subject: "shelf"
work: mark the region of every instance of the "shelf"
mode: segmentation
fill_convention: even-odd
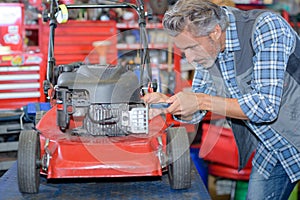
[[[116,26],[118,29],[135,29],[139,28],[139,27],[138,23],[117,23]],[[147,25],[146,23],[146,28],[151,29],[162,29],[163,27],[161,23],[148,23]]]
[[[25,24],[24,28],[25,26],[25,30],[38,30],[39,29],[39,25],[38,24],[34,24],[30,25],[29,24]]]
[[[140,48],[140,44],[138,43],[132,44],[120,43],[118,44],[117,45],[117,49],[120,50],[136,50]],[[153,44],[149,44],[148,47],[150,49],[164,49],[168,48],[168,44],[166,43],[159,44],[155,43],[151,43]]]
[[[40,46],[34,45],[33,46],[29,46],[25,47],[25,52],[29,52],[30,53],[34,52],[39,53],[40,51]]]

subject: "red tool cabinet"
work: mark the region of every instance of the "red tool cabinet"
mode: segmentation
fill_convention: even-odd
[[[25,33],[24,16],[24,5],[20,3],[0,3],[0,44],[1,48],[0,55],[0,109],[13,109],[20,108],[28,103],[45,101],[45,95],[43,94],[42,83],[45,78],[45,67],[43,64],[43,55],[40,53],[30,53],[24,52],[24,46],[23,41]]]
[[[117,64],[117,50],[116,46],[117,42],[117,30],[115,21],[96,21],[86,20],[82,21],[78,20],[70,20],[65,24],[58,24],[55,33],[55,47],[54,52],[56,60],[56,65],[62,64],[66,64],[74,62],[83,62],[88,55],[90,59],[91,58],[98,59],[96,51],[94,49],[93,42],[107,40],[111,41],[111,44],[108,49],[107,56],[107,63],[113,64]],[[49,24],[47,23],[40,26],[41,39],[42,51],[44,55],[47,55],[48,49],[48,42]],[[94,56],[90,57],[91,52]]]
[[[41,102],[45,101],[45,95],[43,94],[43,90],[42,83],[45,78],[45,68],[43,65],[43,58],[42,54],[36,53],[32,54],[19,52],[21,53],[15,53],[3,55],[0,55],[0,109],[12,109],[19,108],[29,103],[36,102]]]
[[[17,3],[1,3],[0,6],[0,46],[6,46],[10,47],[10,50],[15,51],[22,51],[23,49],[24,27],[24,8],[23,4]]]

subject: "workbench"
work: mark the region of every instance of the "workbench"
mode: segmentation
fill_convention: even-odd
[[[17,180],[17,163],[14,163],[10,169],[0,178],[0,200],[15,200],[28,199],[32,200],[47,199],[47,200],[54,199],[75,200],[90,199],[97,200],[101,199],[118,200],[122,199],[131,200],[145,200],[149,199],[154,200],[168,199],[172,200],[176,199],[193,200],[206,200],[211,198],[194,164],[192,164],[191,171],[192,184],[191,188],[182,190],[172,190],[170,187],[167,174],[165,174],[161,177],[149,177],[135,178],[129,177],[123,178],[73,179],[60,179],[50,180],[43,177],[41,179],[40,190],[38,194],[23,194],[19,192]]]

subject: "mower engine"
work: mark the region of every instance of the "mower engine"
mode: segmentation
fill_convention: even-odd
[[[133,71],[125,67],[119,66],[102,65],[94,64],[77,64],[62,65],[57,68],[58,74],[56,90],[57,116],[57,124],[63,132],[69,129],[71,119],[75,122],[76,128],[71,129],[71,134],[82,135],[105,136],[115,136],[133,134],[148,134],[148,110],[144,103],[141,101],[140,96],[139,82],[137,77]]]

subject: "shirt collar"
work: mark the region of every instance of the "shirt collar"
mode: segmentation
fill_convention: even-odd
[[[225,48],[225,52],[236,51],[240,50],[240,45],[238,37],[237,29],[235,21],[235,17],[232,12],[225,7],[222,7],[225,11],[229,19],[229,25],[226,30],[226,39],[225,43],[226,47]]]

